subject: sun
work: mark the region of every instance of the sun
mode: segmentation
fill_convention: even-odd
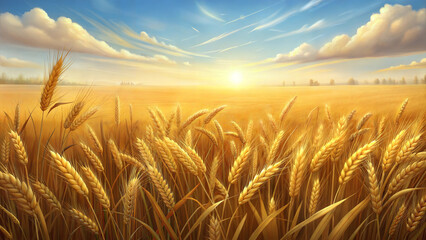
[[[240,85],[242,83],[243,79],[243,75],[239,71],[235,71],[231,73],[229,78],[230,82],[234,85]]]

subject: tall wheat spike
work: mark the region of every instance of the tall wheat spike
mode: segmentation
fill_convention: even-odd
[[[347,122],[350,122],[353,118],[356,112],[356,109],[355,109],[351,111],[348,115],[346,119]]]
[[[172,114],[170,116],[168,121],[167,122],[165,129],[166,136],[169,136],[172,128],[173,122],[175,115],[175,114],[173,111]]]
[[[188,146],[185,147],[186,152],[190,157],[197,167],[198,171],[201,173],[205,173],[206,171],[206,167],[203,160],[202,159],[194,149]]]
[[[0,204],[0,210],[2,210],[15,224],[19,225],[20,223],[20,222],[16,216],[8,210],[2,206]]]
[[[224,141],[224,132],[222,127],[218,121],[217,120],[213,120],[217,133],[219,140],[219,141],[222,145]]]
[[[82,143],[80,143],[80,145],[83,151],[87,158],[90,162],[96,169],[96,170],[100,172],[104,171],[104,167],[103,167],[102,163],[97,155],[86,145]]]
[[[193,122],[200,117],[205,114],[208,113],[208,109],[203,109],[195,113],[189,117],[187,119],[180,127],[179,130],[179,132],[181,132]]]
[[[167,166],[171,172],[176,173],[177,171],[177,166],[172,154],[170,150],[167,146],[162,140],[157,138],[155,141],[156,150],[157,150],[163,161]]]
[[[193,146],[193,141],[192,134],[191,130],[188,130],[185,136],[185,141],[184,139],[185,144],[189,146]]]
[[[268,156],[266,160],[265,165],[269,165],[270,164],[275,160],[277,159],[279,154],[280,146],[284,138],[284,130],[280,131],[274,140],[272,145],[269,151]]]
[[[121,158],[121,155],[113,139],[111,139],[108,141],[108,145],[112,155],[113,160],[116,166],[119,170],[121,170],[123,166]]]
[[[423,134],[420,134],[412,138],[405,142],[401,149],[398,153],[396,157],[396,163],[400,163],[405,161],[413,152],[415,148],[416,148],[420,141],[421,135]]]
[[[164,141],[177,160],[187,169],[194,175],[198,175],[198,169],[197,165],[193,162],[190,156],[174,141],[166,137],[165,139],[164,137]]]
[[[360,148],[346,161],[339,177],[339,182],[342,186],[343,185],[349,181],[353,176],[356,169],[366,160],[368,156],[374,149],[377,143],[375,140]]]
[[[0,231],[6,239],[12,239],[13,237],[4,227],[0,225]]]
[[[139,179],[136,177],[132,177],[129,181],[126,186],[124,197],[123,205],[124,207],[124,224],[127,224],[130,220],[130,216],[134,215],[133,214],[133,211],[135,207],[137,195],[137,191],[139,186]]]
[[[208,228],[208,240],[219,240],[221,239],[221,235],[220,224],[217,218],[211,216]]]
[[[402,130],[392,141],[388,146],[386,149],[384,156],[382,160],[382,167],[383,171],[387,171],[392,165],[395,161],[395,159],[399,150],[404,139],[406,134],[406,130]]]
[[[297,153],[294,163],[292,165],[289,180],[289,196],[293,198],[299,195],[307,163],[305,156],[304,157],[305,152],[304,148],[301,148]]]
[[[254,121],[250,120],[247,126],[246,132],[245,137],[246,135],[246,141],[249,143],[247,144],[252,144],[254,138],[253,137],[253,122]]]
[[[103,148],[102,145],[96,135],[96,134],[93,129],[89,126],[87,126],[90,137],[91,141],[92,139],[93,144],[95,147],[96,151],[100,154],[104,153],[103,152]]]
[[[68,183],[73,189],[84,196],[88,196],[88,189],[85,183],[80,175],[70,163],[70,162],[66,160],[66,159],[59,154],[52,151],[50,151],[51,157],[56,168],[58,169],[62,176]]]
[[[97,107],[93,107],[84,113],[79,117],[74,120],[71,124],[70,127],[70,131],[74,131],[75,130],[85,122],[97,112],[99,108]]]
[[[155,189],[159,192],[161,197],[167,208],[172,209],[174,208],[175,202],[173,193],[166,181],[163,177],[161,173],[156,168],[151,165],[148,165],[147,168],[148,175],[149,175],[152,182],[155,187]]]
[[[122,161],[134,166],[138,168],[139,170],[144,171],[146,170],[146,168],[144,164],[143,164],[135,158],[127,154],[121,153],[120,154],[120,158]]]
[[[51,101],[58,82],[61,75],[65,70],[66,66],[64,65],[64,61],[67,54],[63,55],[64,54],[61,54],[56,61],[50,72],[48,79],[44,85],[41,96],[40,101],[40,108],[43,112],[47,110],[47,108],[51,105]]]
[[[331,111],[330,108],[328,104],[326,104],[325,107],[325,111],[327,118],[328,121],[332,126],[333,122],[331,115]]]
[[[311,172],[315,172],[319,170],[324,164],[326,160],[330,157],[330,155],[333,150],[337,145],[340,141],[340,137],[336,137],[332,139],[322,147],[321,148],[314,156],[311,162],[310,166],[310,170]]]
[[[145,142],[142,139],[138,138],[137,139],[135,144],[140,154],[145,162],[150,165],[155,166],[156,166],[156,162],[155,162],[151,152],[149,148]]]
[[[74,208],[71,208],[69,211],[72,217],[78,221],[84,226],[86,227],[94,233],[97,234],[99,233],[99,229],[96,223],[86,215],[80,211]]]
[[[115,123],[117,127],[120,123],[120,99],[118,95],[117,95],[115,99],[115,112],[114,110],[115,122]]]
[[[320,193],[320,182],[318,178],[316,178],[313,182],[312,190],[311,192],[308,209],[309,214],[311,215],[315,213],[318,204]]]
[[[18,179],[16,177],[9,173],[0,172],[0,184],[2,189],[6,190],[9,196],[16,204],[19,208],[30,215],[34,215],[38,206],[37,203],[36,197],[33,192],[30,186]]]
[[[411,232],[415,230],[418,225],[421,221],[426,212],[426,193],[424,193],[418,202],[416,206],[412,211],[409,216],[407,220],[407,224],[406,225],[407,231]]]
[[[246,143],[246,139],[244,135],[244,133],[240,126],[234,121],[231,121],[232,126],[234,127],[238,135],[239,140],[240,138],[241,143],[245,144]]]
[[[165,136],[165,132],[164,127],[161,121],[157,115],[155,113],[153,109],[149,108],[148,110],[151,118],[154,124],[156,131],[156,132],[160,137]]]
[[[368,113],[366,114],[365,114],[359,122],[357,126],[357,130],[360,130],[365,124],[372,115],[372,113]]]
[[[280,123],[282,124],[284,120],[285,117],[290,110],[294,103],[297,98],[297,96],[294,96],[286,105],[282,110],[281,114],[280,115]]]
[[[14,126],[15,131],[19,132],[17,131],[19,131],[20,119],[20,110],[19,103],[18,103],[15,108]]]
[[[180,104],[178,104],[176,108],[176,124],[177,128],[180,128],[181,122],[182,117]]]
[[[403,103],[402,103],[400,108],[395,118],[395,123],[398,124],[399,124],[401,117],[403,114],[406,107],[408,103],[408,99],[409,98],[405,99]]]
[[[246,146],[240,153],[238,157],[234,162],[232,166],[228,175],[228,180],[229,184],[233,184],[237,182],[242,173],[242,171],[244,168],[248,163],[248,158],[250,154],[251,151],[250,146]]]
[[[384,117],[382,117],[379,123],[378,129],[377,136],[382,136],[384,132],[385,128],[385,122],[386,118]]]
[[[392,236],[395,232],[404,215],[406,208],[405,204],[402,204],[395,216],[393,220],[389,229],[389,236]]]
[[[110,200],[105,190],[100,181],[89,167],[81,167],[82,171],[87,180],[87,182],[91,188],[93,193],[104,208],[109,208],[110,206]]]
[[[63,124],[64,129],[69,129],[72,124],[77,117],[79,113],[80,113],[84,106],[84,102],[80,101],[76,103],[75,103],[72,108],[70,112],[68,114],[64,122],[64,126]]]
[[[218,147],[218,142],[214,134],[208,130],[204,128],[200,127],[196,127],[195,130],[196,130],[205,135],[206,135],[215,146]]]
[[[266,167],[249,182],[249,183],[241,192],[238,199],[238,202],[240,205],[245,203],[249,201],[258,190],[259,190],[261,186],[271,179],[274,175],[278,173],[281,169],[280,167],[282,163],[282,161],[280,161]]]
[[[274,133],[276,133],[280,130],[279,129],[273,116],[271,115],[273,114],[267,114],[268,121]]]
[[[426,166],[426,160],[421,160],[423,161],[416,161],[411,163],[405,167],[400,170],[391,181],[388,186],[387,195],[389,195],[393,193],[406,183],[410,179],[423,170]]]
[[[214,109],[208,114],[204,120],[204,124],[208,124],[216,115],[226,107],[226,105],[221,105],[223,106],[220,106]]]
[[[380,214],[383,208],[381,192],[379,186],[375,169],[371,161],[368,161],[367,164],[368,179],[371,203],[372,203],[373,210],[376,214]]]
[[[10,139],[11,137],[12,144],[17,154],[18,159],[21,164],[26,165],[28,164],[28,158],[27,153],[25,149],[24,145],[18,133],[12,130],[9,133]]]
[[[215,156],[213,160],[210,168],[210,172],[208,182],[209,188],[211,192],[214,190],[215,184],[217,178],[216,177],[217,171],[219,167],[219,157],[217,156]]]
[[[62,209],[61,203],[58,200],[52,191],[45,185],[39,181],[36,181],[32,183],[32,185],[37,193],[38,192],[47,202],[48,202],[50,206],[59,211],[63,210]]]
[[[1,151],[1,162],[6,165],[9,161],[10,151],[10,139],[8,137],[4,137],[4,139],[3,139],[0,151]]]

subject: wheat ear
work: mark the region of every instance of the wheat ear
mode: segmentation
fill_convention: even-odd
[[[123,166],[120,153],[113,139],[111,139],[108,141],[108,145],[112,155],[113,160],[116,166],[119,170],[121,170]]]
[[[301,148],[298,152],[294,162],[291,168],[289,183],[289,196],[293,198],[299,195],[306,167],[307,162],[304,155],[304,148]]]
[[[2,232],[2,233],[6,239],[12,239],[13,237],[4,227],[0,225],[0,232]]]
[[[93,129],[89,126],[87,126],[90,137],[91,141],[92,139],[93,144],[95,147],[96,151],[100,154],[104,153],[103,152],[103,148],[102,145],[96,135],[96,134]]]
[[[11,174],[9,173],[0,172],[0,184],[3,189],[8,193],[10,197],[16,204],[20,209],[27,213],[31,215],[35,214],[37,206],[38,208],[36,197],[33,192],[31,188],[26,183],[21,181]]]
[[[376,172],[374,167],[370,161],[368,161],[367,164],[368,179],[369,185],[369,189],[373,210],[373,211],[379,215],[382,210],[382,200],[381,193],[378,182]]]
[[[36,181],[32,183],[32,185],[37,193],[38,192],[47,202],[48,202],[50,206],[59,211],[63,210],[62,209],[62,207],[60,203],[52,191],[45,185],[39,181]]]
[[[426,212],[426,194],[423,194],[416,206],[413,210],[409,216],[407,220],[407,224],[406,225],[407,231],[411,232],[415,230],[417,226],[421,221]]]
[[[118,95],[117,95],[115,99],[115,112],[114,110],[115,122],[115,123],[117,127],[120,123],[120,99]]]
[[[360,130],[372,115],[372,113],[369,113],[365,114],[359,122],[357,126],[357,130]]]
[[[226,105],[221,105],[223,106],[220,106],[214,109],[208,114],[204,120],[204,124],[208,124],[216,115],[226,107]]]
[[[203,109],[199,111],[190,116],[180,127],[179,130],[179,132],[181,132],[193,122],[200,117],[205,114],[209,112],[208,111],[207,109]]]
[[[145,162],[150,165],[155,166],[156,166],[156,162],[155,162],[151,152],[149,148],[145,142],[142,139],[138,138],[136,140],[136,144],[135,144],[140,154]]]
[[[160,137],[164,136],[165,134],[164,128],[162,123],[158,116],[155,114],[154,110],[150,108],[151,109],[148,109],[150,116],[153,122],[156,129],[157,133]]]
[[[220,224],[217,218],[213,217],[211,217],[210,220],[208,227],[208,240],[220,240],[221,238],[220,233],[221,235]]]
[[[355,153],[353,153],[351,157],[346,161],[339,177],[339,182],[342,186],[343,185],[349,181],[353,176],[356,169],[360,166],[363,161],[367,159],[368,155],[373,151],[377,143],[375,140],[371,142],[358,149]]]
[[[96,169],[96,170],[100,172],[104,171],[104,167],[103,167],[102,163],[96,154],[86,145],[82,143],[80,143],[80,145],[83,151],[87,158],[92,164]]]
[[[250,146],[246,146],[240,153],[236,160],[234,162],[232,166],[228,175],[228,180],[229,184],[233,184],[237,182],[242,173],[242,171],[244,168],[248,163],[248,158],[250,154],[251,150]]]
[[[399,171],[389,184],[388,186],[387,195],[391,194],[397,190],[406,183],[410,179],[426,167],[426,160],[421,160],[423,161],[416,161],[408,165]]]
[[[242,144],[245,144],[246,142],[246,141],[243,130],[241,128],[235,121],[231,121],[231,123],[235,129]]]
[[[253,196],[261,187],[264,184],[268,181],[276,174],[281,170],[280,166],[283,162],[281,161],[274,164],[268,166],[263,169],[260,173],[255,176],[243,190],[240,194],[238,200],[238,201],[240,205],[245,203],[249,201]]]
[[[61,74],[63,73],[66,67],[64,66],[64,62],[66,55],[60,55],[55,64],[52,68],[49,75],[48,79],[45,84],[42,91],[40,102],[40,108],[43,112],[47,110],[51,103],[52,98],[58,82]]]
[[[74,131],[75,130],[81,125],[85,122],[98,111],[99,108],[97,107],[93,107],[84,113],[78,118],[77,118],[71,123],[70,127],[70,131]]]
[[[71,208],[69,211],[72,217],[78,221],[84,226],[86,227],[94,233],[97,234],[99,233],[99,229],[95,222],[86,215],[80,211],[74,208]]]
[[[313,182],[312,191],[310,197],[308,211],[310,215],[314,214],[316,211],[316,209],[318,204],[320,193],[320,182],[318,178],[316,178]]]
[[[80,102],[82,101],[79,102],[75,104],[74,105],[71,110],[68,114],[64,122],[64,126],[63,124],[64,129],[66,129],[70,128],[70,127],[75,119],[76,119],[79,113],[80,113],[84,106],[84,102]]]
[[[175,204],[174,195],[166,181],[163,177],[161,173],[156,168],[151,165],[148,165],[147,168],[148,175],[149,175],[152,182],[155,187],[160,194],[161,197],[167,208],[171,209],[173,208]]]
[[[182,149],[176,142],[166,137],[165,139],[164,137],[164,141],[169,149],[178,161],[188,170],[194,175],[198,175],[198,169],[197,165],[193,162],[191,158],[187,153],[187,152]]]
[[[404,138],[406,134],[406,130],[402,130],[392,141],[388,146],[386,149],[384,156],[382,160],[382,167],[383,171],[387,171],[391,166],[394,162],[398,152],[400,148]]]
[[[332,139],[329,142],[322,146],[320,150],[315,154],[311,162],[310,166],[310,170],[311,172],[315,172],[319,170],[324,164],[334,149],[340,141],[340,137],[336,137]]]
[[[213,120],[217,133],[220,143],[223,144],[224,140],[224,132],[222,127],[218,121],[217,120]]]
[[[420,141],[421,135],[423,134],[420,134],[416,136],[407,141],[406,142],[401,148],[396,157],[396,163],[400,163],[405,161],[413,152],[415,148],[416,148]]]
[[[218,147],[218,142],[214,134],[208,130],[204,128],[200,127],[196,127],[195,130],[200,131],[198,132],[202,133],[207,136],[212,143],[217,147]]]
[[[1,149],[1,159],[2,163],[7,164],[9,162],[10,150],[10,139],[7,137],[5,137],[2,142]]]
[[[265,165],[269,165],[275,160],[278,158],[280,146],[284,138],[284,132],[282,129],[275,138],[273,143],[269,151],[268,156],[266,160]]]
[[[0,210],[1,210],[6,213],[6,214],[15,224],[19,225],[20,223],[20,222],[16,216],[8,210],[2,206],[0,204]]]
[[[202,159],[194,149],[188,146],[186,146],[185,149],[187,153],[190,157],[197,167],[197,168],[200,173],[205,173],[206,171],[206,167],[203,160]]]
[[[175,161],[171,152],[167,146],[162,140],[157,138],[156,140],[155,138],[155,144],[157,151],[161,157],[164,162],[167,166],[171,172],[176,173],[177,171],[177,166]]]
[[[393,220],[389,229],[389,235],[392,236],[395,232],[404,215],[406,208],[405,204],[402,204],[395,216]]]
[[[99,201],[103,207],[108,209],[110,206],[110,200],[105,190],[100,181],[89,167],[81,167],[82,171],[87,180],[87,181],[93,192],[96,197]]]
[[[403,114],[406,107],[408,103],[408,99],[409,98],[405,99],[403,103],[402,103],[400,108],[395,118],[395,123],[398,124],[399,124],[402,114]]]
[[[20,110],[19,103],[18,103],[15,108],[14,126],[15,131],[19,131],[20,119]]]
[[[282,124],[284,120],[285,117],[290,110],[294,103],[297,98],[297,96],[294,96],[286,105],[282,110],[281,114],[280,115],[280,123]]]
[[[127,154],[121,153],[120,154],[120,158],[122,161],[134,166],[143,171],[145,171],[146,170],[145,165],[144,165],[139,161],[135,158]]]
[[[85,196],[88,196],[88,189],[85,183],[80,175],[71,164],[71,163],[59,154],[52,151],[50,151],[51,156],[54,163],[56,167],[59,171],[64,179],[68,182],[71,187],[79,193]]]
[[[27,153],[25,149],[24,145],[20,137],[17,132],[16,132],[12,130],[9,132],[9,136],[11,137],[12,144],[17,154],[19,162],[24,165],[27,165],[28,163],[28,158]]]
[[[124,210],[124,224],[128,223],[130,219],[130,216],[132,216],[133,212],[136,202],[137,192],[139,184],[139,179],[136,177],[132,177],[127,184],[124,196],[124,202],[123,200]]]

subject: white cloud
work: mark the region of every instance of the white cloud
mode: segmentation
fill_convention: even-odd
[[[322,20],[319,20],[313,24],[309,26],[307,25],[305,25],[298,29],[290,32],[284,33],[274,37],[268,39],[265,41],[270,41],[286,37],[302,33],[308,32],[326,27],[326,23],[324,19],[320,19]]]
[[[0,15],[0,40],[11,43],[40,48],[55,49],[65,50],[70,49],[74,52],[86,53],[106,57],[132,60],[161,63],[166,63],[170,64],[175,62],[162,55],[157,55],[150,57],[132,53],[124,49],[118,50],[114,49],[105,42],[97,39],[90,34],[80,25],[74,22],[70,18],[60,17],[56,20],[50,18],[44,10],[39,8],[34,8],[20,17],[7,12]]]
[[[358,28],[357,33],[351,37],[345,34],[339,35],[334,38],[319,49],[317,49],[306,43],[304,43],[289,53],[285,54],[278,54],[274,59],[275,62],[299,61],[304,62],[335,58],[350,58],[373,57],[397,55],[420,52],[426,52],[426,9],[421,9],[417,11],[413,10],[411,6],[391,5],[387,4],[381,8],[379,13],[372,15],[369,22]]]
[[[21,68],[31,68],[38,67],[39,65],[35,63],[15,58],[7,58],[4,56],[0,55],[0,66],[4,67]]]
[[[188,62],[184,62],[182,63],[186,66],[190,66],[192,65]]]
[[[300,10],[300,11],[304,11],[316,6],[322,2],[322,0],[311,0],[311,1],[304,5]]]
[[[379,70],[378,72],[390,71],[397,70],[408,70],[413,69],[426,68],[426,58],[423,58],[422,60],[418,62],[414,61],[407,65],[402,65],[394,66],[384,69]]]
[[[247,28],[251,27],[254,24],[250,24],[250,25],[245,26],[230,32],[221,34],[208,40],[194,46],[192,47],[197,47],[210,43],[220,40],[231,35]]]
[[[197,5],[200,11],[205,15],[213,19],[221,22],[225,22],[225,20],[224,20],[208,10],[204,7],[197,3]]]

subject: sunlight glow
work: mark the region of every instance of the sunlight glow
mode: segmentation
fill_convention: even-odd
[[[242,83],[243,79],[243,75],[239,71],[235,71],[231,73],[229,81],[234,85],[240,85]]]

